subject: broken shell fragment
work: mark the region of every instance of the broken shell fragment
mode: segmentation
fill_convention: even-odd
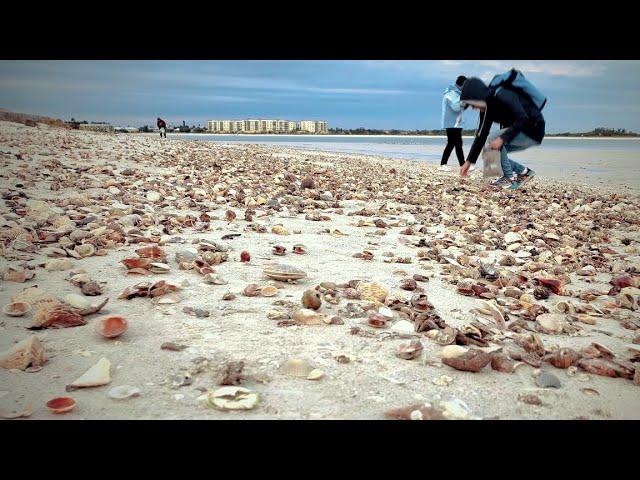
[[[207,394],[207,399],[210,406],[220,410],[248,410],[252,409],[257,405],[259,398],[258,394],[246,388],[235,386],[225,386]]]
[[[262,288],[257,284],[248,284],[243,291],[243,295],[246,296],[250,297],[259,296]]]
[[[111,317],[107,317],[100,320],[96,323],[96,331],[101,335],[106,338],[115,338],[121,335],[128,330],[128,323],[123,317],[113,316]]]
[[[14,317],[19,317],[25,315],[31,311],[31,307],[28,303],[22,302],[15,302],[8,304],[3,307],[3,311],[6,315]]]
[[[576,364],[581,357],[579,353],[569,348],[562,348],[544,357],[544,360],[551,364],[557,368],[565,369]]]
[[[398,357],[406,360],[410,360],[414,359],[420,355],[423,350],[423,346],[420,340],[414,340],[410,342],[402,344],[398,347],[398,351],[395,353]]]
[[[49,306],[46,305],[40,308],[34,315],[34,322],[31,328],[35,329],[44,328],[64,328],[85,325],[86,323],[81,314],[61,304],[54,304]]]
[[[320,325],[324,323],[323,319],[328,316],[315,312],[314,310],[306,309],[298,309],[293,313],[292,318],[295,322],[301,325]]]
[[[79,309],[85,309],[90,307],[91,303],[84,297],[80,295],[76,294],[68,294],[65,298],[65,303],[74,308]]]
[[[76,405],[76,403],[74,399],[70,397],[57,397],[47,402],[46,406],[52,413],[57,414],[61,414],[66,413],[74,409]]]
[[[84,258],[89,257],[95,254],[96,250],[94,246],[91,244],[83,244],[75,247],[75,251],[80,257]]]
[[[318,380],[324,377],[324,375],[325,375],[323,371],[319,369],[314,369],[306,376],[307,380]]]
[[[558,314],[541,314],[536,317],[536,322],[544,333],[555,334],[562,333],[565,323],[564,319],[564,315]]]
[[[110,389],[107,395],[110,398],[118,400],[121,400],[133,397],[137,397],[141,394],[141,390],[136,387],[128,385],[120,385],[122,386],[117,386]]]
[[[101,386],[111,382],[110,369],[111,364],[109,360],[105,358],[101,358],[98,362],[80,377],[66,387],[67,391],[75,390],[75,389],[80,388]]]
[[[491,368],[494,370],[505,373],[513,373],[518,364],[518,363],[514,361],[504,354],[499,352],[491,354]]]
[[[7,369],[16,369],[25,370],[31,367],[42,367],[46,361],[45,350],[37,336],[33,335],[16,344],[8,350],[0,353],[0,367]]]
[[[491,356],[482,350],[476,349],[470,349],[460,355],[448,358],[444,356],[442,359],[442,363],[458,370],[474,372],[478,372],[479,371],[491,362]]]

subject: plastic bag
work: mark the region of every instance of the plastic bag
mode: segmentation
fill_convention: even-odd
[[[489,148],[484,148],[482,155],[483,161],[483,178],[494,177],[498,177],[503,175],[502,170],[500,158],[501,156],[499,150],[493,150]]]

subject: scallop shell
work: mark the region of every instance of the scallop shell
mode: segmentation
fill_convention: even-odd
[[[280,368],[280,371],[287,375],[295,377],[306,378],[314,369],[305,359],[292,358],[285,361]]]
[[[266,267],[263,271],[264,275],[273,279],[283,281],[291,281],[306,278],[307,274],[303,271],[297,268],[288,265],[282,264],[277,264]]]
[[[262,287],[260,290],[260,294],[263,296],[268,297],[275,296],[278,292],[278,288],[274,286],[270,285],[268,286]]]
[[[76,403],[74,399],[70,397],[58,397],[51,400],[46,403],[46,407],[53,413],[58,414],[66,413],[74,409],[76,405]]]
[[[15,302],[8,304],[3,307],[3,311],[6,315],[14,317],[19,317],[24,315],[31,311],[31,307],[28,303],[22,302]]]
[[[78,388],[92,387],[104,385],[111,382],[110,369],[111,364],[109,360],[105,358],[102,358],[84,374],[66,387],[68,391]]]
[[[34,316],[34,322],[32,328],[62,328],[78,326],[87,324],[86,322],[80,314],[72,310],[68,307],[60,304],[51,304],[53,305],[40,307]]]
[[[18,343],[8,350],[4,352],[0,353],[0,367],[8,369],[17,369],[24,370],[30,367],[42,367],[46,361],[45,350],[37,336],[33,335]]]
[[[382,303],[384,303],[386,298],[388,294],[388,290],[378,284],[361,282],[357,286],[356,290],[360,293],[360,297],[362,300],[375,301]]]
[[[100,320],[96,323],[96,331],[106,338],[115,338],[121,335],[128,330],[128,323],[125,318],[116,316],[111,317],[107,317]]]
[[[246,410],[253,409],[257,404],[259,400],[259,395],[246,388],[234,386],[225,386],[207,394],[207,400],[212,407],[222,410]]]
[[[136,387],[128,385],[121,385],[110,389],[107,395],[110,398],[118,400],[126,399],[132,397],[136,397],[141,394],[141,390]]]
[[[91,244],[81,244],[83,245],[76,246],[75,251],[77,252],[79,256],[83,258],[88,257],[94,255],[96,251],[95,247]]]

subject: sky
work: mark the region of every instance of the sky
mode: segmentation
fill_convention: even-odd
[[[159,115],[171,125],[205,125],[207,120],[256,118],[300,120],[328,120],[330,128],[421,129],[440,129],[441,98],[446,86],[453,83],[458,75],[477,76],[488,82],[493,76],[514,67],[520,69],[549,99],[544,111],[548,132],[587,131],[597,127],[623,128],[640,133],[640,61],[431,60],[427,61],[390,60],[288,61],[135,61],[0,61],[0,108],[19,112],[43,115],[70,120],[104,121],[123,126],[153,125]],[[465,114],[465,128],[476,128],[478,115],[468,110]]]

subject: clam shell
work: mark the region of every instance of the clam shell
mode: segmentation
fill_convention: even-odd
[[[79,309],[84,309],[88,308],[92,305],[86,297],[76,294],[67,294],[64,299],[65,303],[74,308]]]
[[[323,371],[319,369],[315,369],[310,372],[306,378],[309,380],[318,380],[324,377],[324,375],[325,375]]]
[[[225,386],[207,394],[207,399],[210,405],[215,408],[221,410],[249,410],[254,408],[257,404],[259,400],[259,395],[246,388],[234,386]]]
[[[280,368],[281,372],[289,376],[304,378],[308,377],[309,375],[314,369],[306,360],[297,358],[292,358],[285,361]]]
[[[129,270],[142,268],[147,270],[152,263],[152,259],[148,258],[132,258],[130,259],[124,259],[120,262]]]
[[[286,281],[291,281],[306,278],[307,274],[303,271],[297,268],[288,265],[282,264],[277,264],[266,267],[263,271],[264,275],[270,278],[277,280]]]
[[[545,333],[557,334],[562,333],[565,323],[564,319],[564,315],[558,314],[541,314],[536,317],[536,322]]]
[[[440,358],[444,359],[448,359],[455,358],[464,354],[469,350],[464,347],[456,345],[448,345],[442,349],[439,353]]]
[[[42,367],[46,361],[45,350],[37,336],[33,335],[16,344],[8,350],[0,353],[0,367],[7,369],[17,369],[24,370],[30,367]]]
[[[28,303],[22,302],[15,302],[8,304],[3,307],[3,311],[6,315],[14,317],[19,317],[24,315],[31,311],[31,307]]]
[[[159,247],[154,245],[154,246],[143,247],[135,250],[135,253],[140,257],[144,258],[165,259],[167,254]]]
[[[75,247],[75,251],[79,256],[83,258],[88,257],[94,255],[96,251],[95,247],[91,244],[83,244]]]
[[[260,290],[260,294],[263,296],[268,297],[275,296],[278,292],[278,288],[274,286],[269,285],[269,286],[262,287]]]
[[[100,320],[96,323],[96,331],[101,335],[106,338],[115,338],[121,335],[128,330],[128,323],[125,318],[116,316],[110,316],[112,317],[107,317]]]
[[[320,325],[326,322],[322,320],[328,316],[321,314],[309,309],[298,309],[293,313],[292,317],[295,322],[301,325]]]
[[[168,264],[156,262],[153,262],[149,264],[148,270],[149,270],[154,273],[167,273],[170,271],[170,267]]]
[[[562,348],[545,357],[544,360],[551,364],[557,368],[565,369],[576,364],[581,357],[579,353],[569,348]]]
[[[101,358],[98,362],[80,377],[66,387],[68,391],[78,388],[101,386],[111,382],[110,369],[111,364],[109,360],[105,358]]]
[[[402,344],[397,349],[396,356],[403,359],[409,360],[413,359],[417,357],[421,354],[423,350],[423,346],[420,340],[414,340],[408,343]]]
[[[57,397],[47,402],[46,406],[52,413],[57,414],[67,413],[75,408],[76,404],[75,400],[70,397]]]
[[[110,389],[107,395],[110,398],[118,400],[126,399],[132,397],[136,397],[141,394],[141,390],[136,387],[128,385],[120,385],[122,386],[117,386]]]

